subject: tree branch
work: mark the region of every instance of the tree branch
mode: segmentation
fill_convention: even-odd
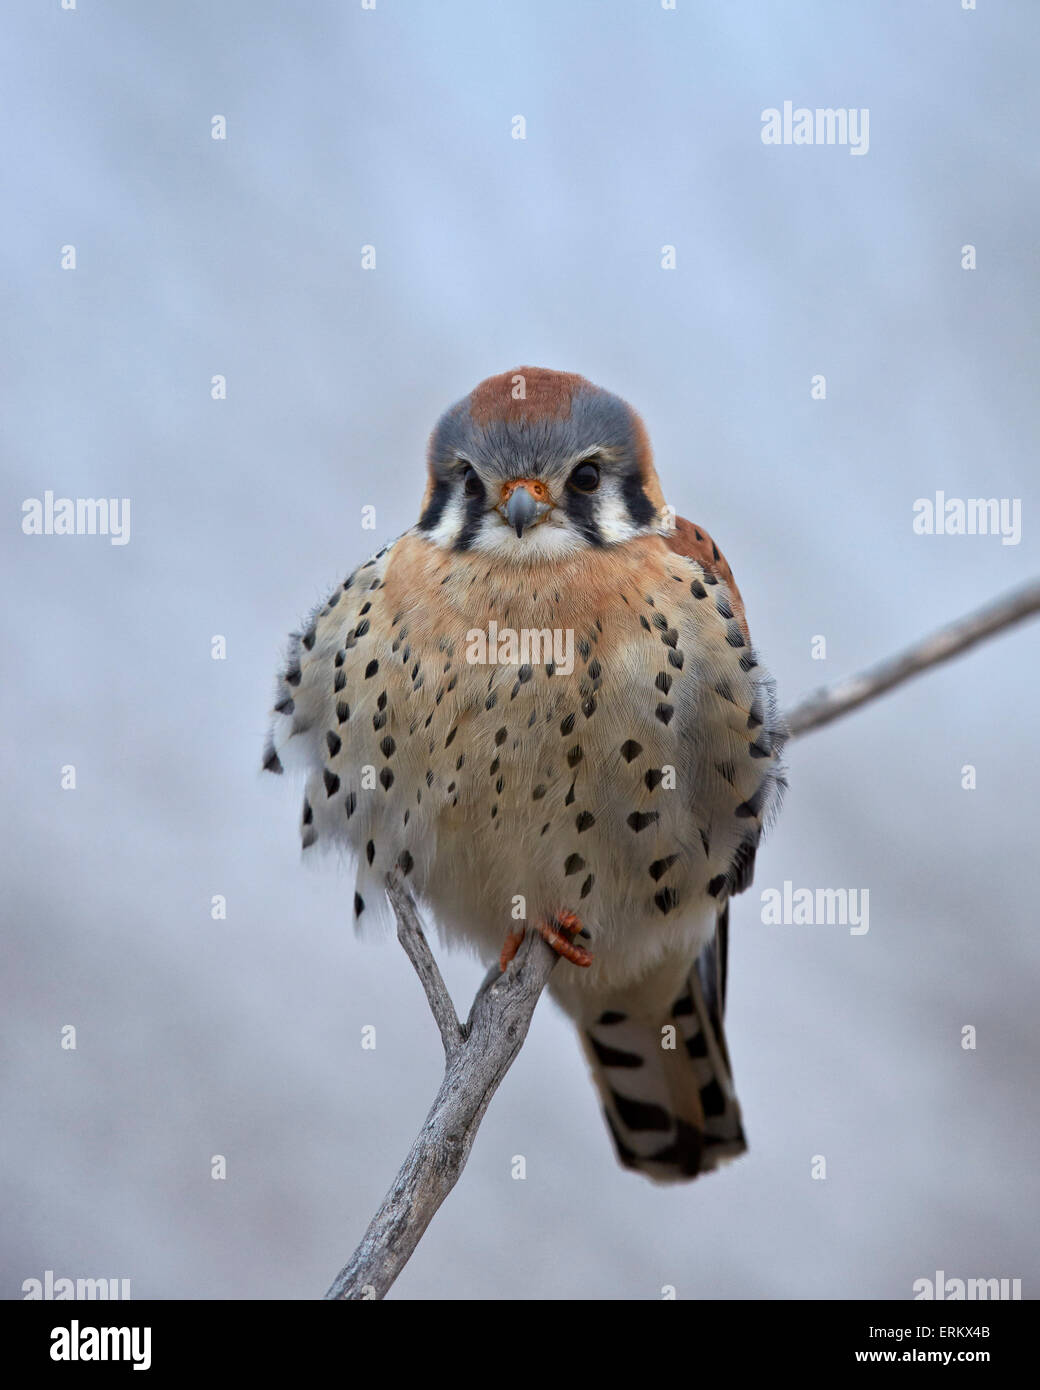
[[[458,1019],[454,1005],[426,939],[413,901],[396,874],[387,876],[386,893],[397,919],[398,927],[398,939],[408,956],[423,986],[432,1013],[440,1031],[447,1063],[451,1063],[463,1045],[466,1034]]]
[[[392,1186],[352,1258],[335,1279],[325,1298],[331,1300],[381,1299],[405,1265],[439,1207],[452,1190],[468,1158],[476,1132],[491,1099],[525,1039],[536,1004],[558,958],[538,932],[529,931],[504,974],[495,964],[478,990],[467,1024],[462,1029],[426,941],[415,908],[396,875],[387,878],[387,893],[398,920],[400,938],[420,976],[446,1045],[445,1076],[422,1128]]]
[[[856,675],[815,692],[798,703],[785,717],[792,737],[823,726],[926,670],[947,660],[985,639],[1040,611],[1040,581],[1035,581],[937,631],[895,656],[879,663]]]
[[[394,1182],[349,1263],[339,1273],[325,1297],[330,1300],[383,1299],[463,1170],[483,1114],[525,1039],[536,1004],[558,958],[538,933],[530,930],[506,973],[493,966],[478,991],[466,1025],[460,1025],[454,1006],[429,947],[413,901],[396,874],[390,874],[385,888],[398,923],[398,936],[421,981],[442,1038],[446,1057],[444,1078],[422,1128]],[[791,735],[801,735],[837,719],[907,680],[1040,611],[1040,582],[1034,582],[943,628],[898,655],[802,700],[786,716]]]

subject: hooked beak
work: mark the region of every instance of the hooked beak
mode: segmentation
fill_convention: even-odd
[[[524,530],[538,522],[550,509],[547,492],[544,485],[536,480],[521,479],[506,485],[498,509],[518,537],[522,537]]]

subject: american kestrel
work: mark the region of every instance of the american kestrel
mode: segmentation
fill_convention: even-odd
[[[712,537],[666,508],[643,421],[624,401],[574,374],[523,367],[487,379],[441,417],[428,443],[428,484],[417,524],[340,583],[293,641],[278,690],[265,767],[279,773],[292,757],[306,773],[302,844],[346,846],[358,860],[353,912],[361,924],[385,912],[385,875],[396,868],[451,942],[461,940],[506,964],[527,927],[536,928],[565,959],[551,975],[550,991],[577,1024],[622,1164],[660,1180],[692,1179],[746,1148],[723,1029],[729,898],[749,885],[762,828],[777,806],[784,781],[779,757],[784,736],[771,681],[752,649],[740,592]]]

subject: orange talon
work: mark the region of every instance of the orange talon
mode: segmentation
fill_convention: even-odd
[[[581,923],[575,914],[567,911],[561,911],[556,914],[554,923],[539,924],[538,931],[554,951],[577,966],[586,967],[591,966],[593,958],[591,954],[562,933],[557,927],[568,932],[578,932],[582,930]]]
[[[569,911],[559,911],[551,922],[539,924],[537,930],[551,948],[559,955],[580,967],[589,967],[594,959],[590,953],[570,939],[571,934],[588,935],[577,916]],[[500,955],[500,968],[503,972],[515,956],[526,934],[526,927],[508,933]]]
[[[517,931],[510,931],[507,936],[500,955],[500,968],[503,972],[515,956],[526,934],[526,928],[522,927]]]

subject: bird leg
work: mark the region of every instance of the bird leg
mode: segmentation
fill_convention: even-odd
[[[584,928],[576,915],[568,911],[559,911],[551,921],[539,923],[537,931],[556,953],[578,966],[587,967],[591,965],[593,957],[589,952],[574,942],[573,937],[578,934],[588,939],[589,934]],[[525,935],[526,928],[508,932],[500,957],[500,967],[503,972],[514,957]]]

